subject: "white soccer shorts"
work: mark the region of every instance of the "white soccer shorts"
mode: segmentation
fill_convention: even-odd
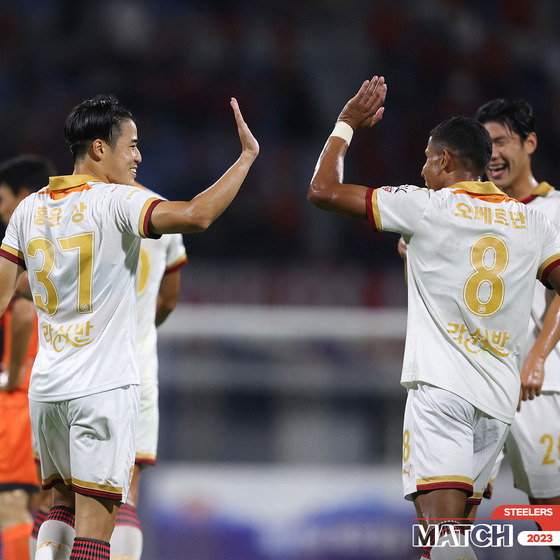
[[[519,412],[515,414],[510,433],[506,440],[505,449],[513,473],[515,487],[523,491],[529,496],[537,498],[549,498],[560,496],[560,393],[546,392],[532,400],[523,401]]]
[[[423,383],[419,383],[417,389],[409,389],[405,410],[403,436],[403,462],[402,473],[404,497],[409,500],[413,499],[413,494],[417,492],[449,488],[465,490],[469,496],[469,503],[474,504],[479,503],[496,459],[504,443],[509,429],[509,425],[484,413],[460,397],[448,391]]]
[[[136,450],[136,463],[140,465],[155,465],[157,454],[159,423],[159,417],[158,398],[159,392],[157,383],[148,384],[142,383],[141,386],[140,409],[138,429],[138,434]]]
[[[133,472],[139,408],[139,385],[131,385],[66,401],[48,403],[30,400],[30,414],[41,463],[42,485],[46,489],[62,482],[68,487],[81,494],[114,499],[125,503]]]

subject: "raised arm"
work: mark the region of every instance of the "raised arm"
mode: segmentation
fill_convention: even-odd
[[[322,151],[316,166],[315,171],[308,190],[308,200],[318,208],[338,213],[347,217],[367,221],[366,198],[367,187],[363,186],[343,183],[344,169],[344,158],[354,132],[362,128],[369,128],[381,120],[384,110],[383,104],[386,96],[387,88],[383,77],[374,76],[371,80],[366,80],[353,98],[349,100],[339,115],[334,129]]]
[[[173,233],[191,233],[204,231],[217,219],[235,198],[251,166],[259,153],[259,145],[243,119],[236,99],[232,98],[231,103],[235,118],[242,147],[242,152],[239,158],[225,173],[218,181],[195,197],[191,201],[179,202],[164,201],[157,205],[151,215],[149,227],[151,232],[156,234]]]

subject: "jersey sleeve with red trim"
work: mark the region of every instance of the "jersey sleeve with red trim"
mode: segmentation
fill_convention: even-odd
[[[560,265],[560,238],[552,223],[544,216],[542,222],[545,229],[545,239],[541,251],[541,264],[538,270],[537,277],[547,288],[552,289],[552,286],[548,284],[547,279],[549,273],[556,267]]]
[[[134,235],[146,238],[158,238],[162,236],[150,234],[148,226],[150,218],[154,208],[163,200],[154,196],[154,193],[145,189],[134,186],[115,185],[111,199],[111,206],[117,220],[124,228]]]
[[[167,249],[165,274],[168,274],[177,270],[187,264],[188,260],[182,236],[181,234],[174,234],[169,236],[170,238]]]
[[[376,189],[368,189],[366,196],[366,205],[369,223],[375,231],[389,231],[402,234],[406,241],[411,238],[422,217],[430,197],[431,191],[411,185],[389,186]]]

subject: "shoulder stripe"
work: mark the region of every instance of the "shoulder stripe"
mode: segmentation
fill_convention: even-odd
[[[541,281],[548,289],[553,289],[546,280],[550,272],[560,264],[560,255],[556,255],[546,260],[540,267],[537,273],[537,279]]]
[[[366,193],[366,209],[369,222],[373,230],[378,232],[382,231],[381,220],[378,207],[377,196],[378,189],[369,188]]]
[[[25,262],[23,257],[23,253],[3,243],[0,248],[0,256],[1,256],[11,261],[25,269],[26,267]]]
[[[144,238],[158,238],[162,235],[154,235],[150,234],[149,229],[149,221],[154,208],[160,203],[164,200],[154,197],[147,200],[141,212],[139,222],[139,229],[140,235]]]

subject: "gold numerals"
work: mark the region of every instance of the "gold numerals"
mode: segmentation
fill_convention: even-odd
[[[474,271],[466,281],[463,292],[463,297],[467,306],[474,314],[485,317],[495,314],[503,306],[505,287],[502,275],[508,266],[509,258],[508,247],[502,239],[493,235],[483,235],[477,239],[471,248],[470,261]]]
[[[57,238],[58,250],[67,253],[76,253],[75,269],[77,281],[76,310],[79,313],[92,313],[92,292],[94,257],[94,231],[71,236]],[[53,242],[45,238],[33,238],[27,246],[27,256],[43,263],[41,268],[28,271],[34,273],[37,282],[43,286],[45,293],[34,292],[33,296],[36,306],[50,316],[56,315],[59,305],[59,291],[52,280],[51,275],[57,261],[57,251]]]

